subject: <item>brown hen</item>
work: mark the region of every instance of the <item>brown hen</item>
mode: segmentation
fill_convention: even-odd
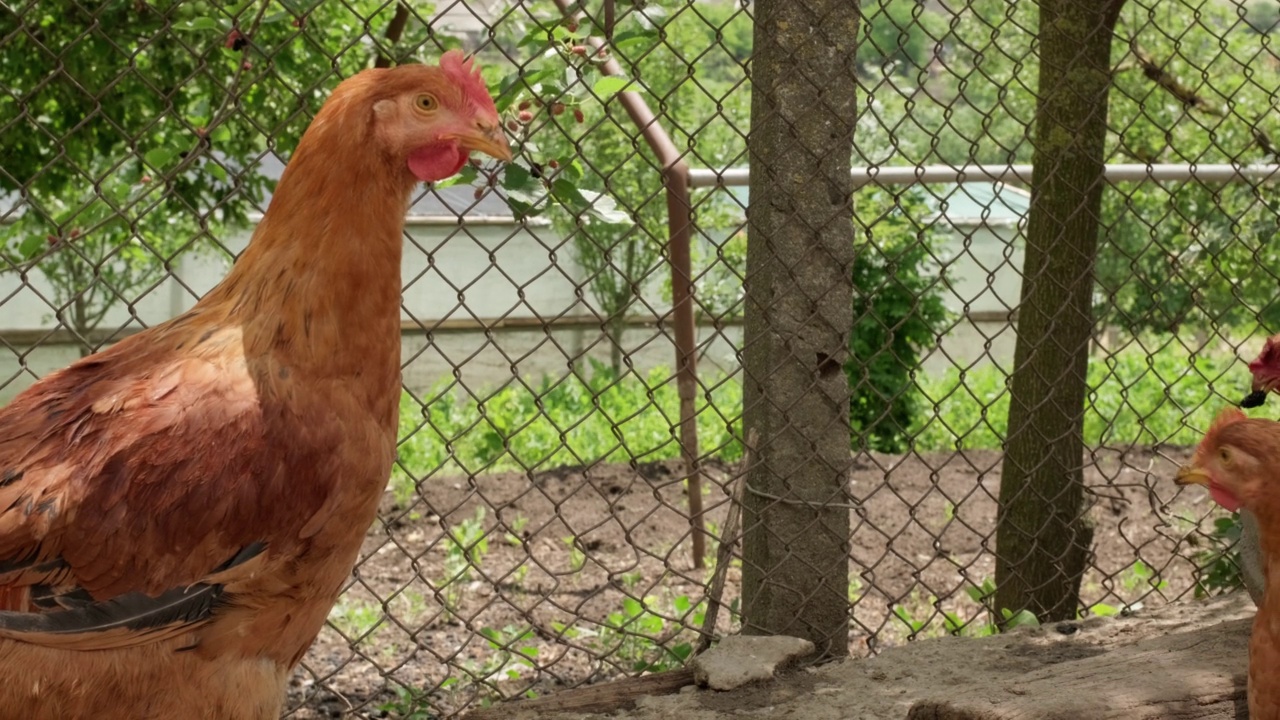
[[[351,570],[389,476],[395,452],[400,371],[400,274],[403,222],[412,187],[454,175],[474,149],[508,161],[511,156],[492,100],[471,63],[451,52],[436,66],[413,65],[364,71],[340,84],[305,132],[248,247],[225,280],[186,314],[127,339],[39,381],[0,412],[0,717],[27,720],[273,720],[281,714],[286,680],[317,634]]]
[[[1266,586],[1253,626],[1249,647],[1248,699],[1251,720],[1280,720],[1280,610],[1280,567],[1274,567],[1280,555],[1280,459],[1280,422],[1262,419],[1248,419],[1239,409],[1229,408],[1220,414],[1199,445],[1191,462],[1178,471],[1177,484],[1200,484],[1206,487],[1216,502],[1231,511],[1244,509],[1253,513],[1258,523]]]

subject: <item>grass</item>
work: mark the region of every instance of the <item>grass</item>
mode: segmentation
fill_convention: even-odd
[[[1166,339],[1145,345],[1135,343],[1116,353],[1092,359],[1088,369],[1089,392],[1084,419],[1084,440],[1090,447],[1163,444],[1194,445],[1220,409],[1241,399],[1249,390],[1249,374],[1240,360],[1228,352],[1190,354],[1178,341]],[[927,378],[920,384],[931,412],[918,420],[912,432],[916,451],[999,448],[1006,433],[1009,396],[1004,372],[993,365],[966,372],[953,370],[938,378]]]
[[[402,506],[412,500],[417,481],[443,473],[472,474],[497,471],[537,471],[602,462],[651,462],[678,457],[678,395],[670,373],[662,368],[618,378],[599,364],[589,374],[547,379],[536,385],[516,382],[478,398],[461,395],[448,383],[418,399],[406,393],[402,398],[400,461],[391,486]],[[1193,444],[1220,408],[1247,393],[1248,375],[1239,359],[1228,352],[1190,354],[1175,338],[1156,338],[1092,360],[1088,372],[1090,390],[1085,416],[1085,442],[1090,446]],[[909,430],[914,452],[1000,448],[1007,428],[1008,393],[1006,372],[993,364],[978,368],[917,377],[924,408]],[[742,390],[739,377],[704,377],[697,407],[699,442],[705,454],[724,461],[739,460]]]
[[[678,435],[679,401],[670,373],[660,367],[643,376],[632,374],[617,380],[605,367],[597,365],[586,379],[578,375],[546,380],[535,386],[515,382],[480,399],[459,397],[445,384],[419,400],[406,393],[401,400],[401,446],[392,488],[402,505],[412,497],[416,478],[421,479],[446,471],[467,474],[515,470],[543,471],[557,467],[604,462],[648,462],[675,458],[679,453]],[[740,416],[742,386],[736,380],[722,380],[698,399],[698,428],[701,445],[727,461],[741,457],[741,446],[730,423]]]

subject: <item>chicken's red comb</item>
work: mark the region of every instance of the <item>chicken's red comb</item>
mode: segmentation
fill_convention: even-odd
[[[1255,374],[1259,371],[1267,368],[1276,371],[1280,371],[1280,334],[1270,338],[1265,342],[1264,347],[1256,359],[1249,363],[1248,367],[1251,372]]]
[[[482,107],[491,107],[493,102],[479,69],[475,67],[474,58],[467,58],[460,50],[450,50],[441,57],[440,68],[452,82],[462,89],[468,98]]]

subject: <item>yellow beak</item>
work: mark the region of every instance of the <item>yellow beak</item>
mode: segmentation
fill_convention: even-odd
[[[1190,485],[1195,484],[1208,486],[1210,481],[1210,476],[1206,471],[1198,467],[1190,465],[1184,465],[1178,471],[1174,480],[1177,485]]]
[[[463,149],[469,152],[478,151],[505,162],[513,161],[513,154],[500,124],[492,127],[478,127],[474,130],[460,135],[457,138]]]

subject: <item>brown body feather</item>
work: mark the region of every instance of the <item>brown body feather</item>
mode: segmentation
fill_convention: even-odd
[[[0,719],[46,720],[115,719],[269,720],[280,715],[285,680],[319,631],[352,567],[389,475],[395,451],[399,389],[399,280],[404,211],[415,179],[384,137],[387,101],[425,87],[442,95],[454,90],[440,73],[420,66],[362,73],[339,87],[309,128],[250,244],[226,279],[189,312],[42,379],[0,411]]]

